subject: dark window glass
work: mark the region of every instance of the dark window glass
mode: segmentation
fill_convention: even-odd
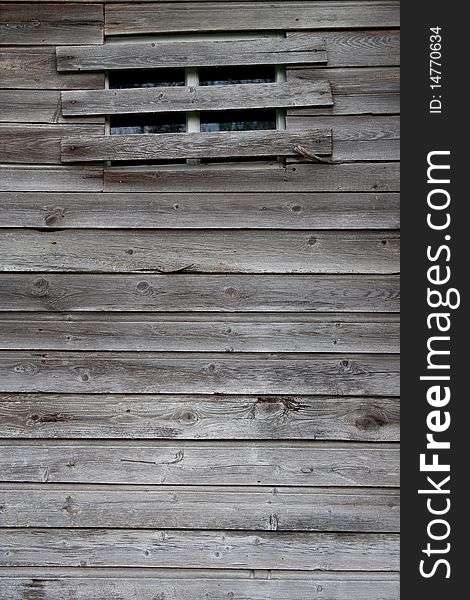
[[[201,132],[230,131],[263,130],[276,129],[276,113],[275,109],[269,110],[258,110],[226,111],[201,112],[201,120]]]
[[[135,88],[169,87],[185,85],[185,73],[184,69],[161,69],[143,70],[137,69],[126,71],[109,71],[109,87],[112,89]]]
[[[111,135],[125,135],[140,134],[163,133],[184,133],[186,130],[186,118],[184,113],[163,113],[159,114],[150,113],[146,114],[114,115],[110,116],[110,131]]]
[[[237,84],[256,83],[269,83],[275,81],[275,66],[245,66],[243,67],[216,67],[200,68],[199,73],[200,86]]]

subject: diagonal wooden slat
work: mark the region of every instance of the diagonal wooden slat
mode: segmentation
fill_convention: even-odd
[[[327,58],[323,42],[312,43],[311,39],[259,38],[259,39],[227,41],[130,42],[122,43],[110,43],[96,48],[92,46],[65,46],[57,48],[57,71],[82,71],[175,68],[240,65],[265,65],[315,63],[327,63]]]
[[[312,84],[303,82],[246,84],[188,87],[171,87],[97,90],[89,91],[70,91],[62,92],[62,112],[63,116],[173,112],[226,110],[268,108],[294,108],[320,106],[333,106],[333,101],[329,84],[326,80]]]
[[[296,147],[300,146],[312,154],[321,155],[329,155],[332,151],[332,137],[331,130],[310,129],[303,131],[270,130],[194,133],[147,134],[123,136],[86,136],[74,138],[64,138],[61,143],[61,162],[84,162],[104,160],[116,161],[121,160],[159,160],[193,158],[250,157],[258,157],[280,155],[297,155]]]

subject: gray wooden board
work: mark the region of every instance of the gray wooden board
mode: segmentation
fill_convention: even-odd
[[[255,600],[362,600],[396,600],[399,595],[399,579],[397,573],[341,573],[271,571],[267,574],[263,571],[184,570],[160,569],[117,569],[53,568],[28,569],[24,568],[4,568],[0,569],[0,600],[24,600],[41,594],[48,600],[63,600],[70,596],[77,600],[100,600],[104,597],[119,600],[134,598],[141,600],[154,600],[159,597],[171,600],[207,600],[208,595],[213,600]]]
[[[230,441],[168,442],[160,441],[144,442],[44,441],[32,441],[4,440],[0,457],[0,482],[51,483],[100,483],[154,485],[212,485],[327,486],[348,487],[355,486],[378,487],[397,487],[399,480],[399,446],[395,444],[379,444],[279,441],[271,442],[249,441]]]
[[[295,439],[369,441],[399,441],[399,398],[366,397],[284,396],[163,395],[151,396],[120,395],[22,394],[0,394],[0,438],[29,438],[190,439]]]
[[[304,82],[329,81],[335,100],[337,95],[345,95],[361,93],[366,93],[370,94],[379,93],[398,93],[400,90],[400,71],[399,67],[376,67],[342,68],[319,67],[313,68],[297,68],[289,67],[287,70],[287,78],[289,82]]]
[[[398,116],[364,116],[325,116],[299,115],[293,116],[287,115],[287,127],[291,130],[303,130],[315,127],[323,129],[331,128],[333,132],[333,153],[332,160],[337,161],[351,161],[358,160],[383,161],[400,160],[400,122]],[[308,161],[310,159],[299,156],[287,159],[290,162]]]
[[[328,570],[359,570],[396,571],[399,563],[399,538],[397,534],[385,533],[307,533],[192,531],[166,530],[74,530],[73,537],[64,529],[3,529],[3,551],[0,564],[7,566],[111,566],[211,568],[238,568]]]
[[[240,192],[394,192],[399,191],[399,164],[394,162],[372,164],[345,164],[339,165],[323,164],[289,165],[282,169],[278,164],[251,167],[221,168],[202,165],[178,169],[152,168],[115,168],[105,171],[103,180],[103,170],[97,167],[77,168],[78,166],[44,167],[0,165],[0,191],[34,191],[63,192],[100,191],[115,192],[231,192],[235,189]]]
[[[57,48],[57,71],[86,71],[202,67],[213,66],[227,66],[279,64],[326,63],[327,57],[322,40],[312,43],[311,39],[305,40],[297,38],[264,38],[236,41],[186,41],[160,42],[157,37],[155,41],[150,41],[109,43],[101,47],[65,46]]]
[[[396,29],[364,29],[360,30],[328,31],[313,32],[315,31],[287,32],[287,39],[309,42],[315,44],[323,41],[327,54],[329,67],[390,66],[396,66],[400,64],[400,31]]]
[[[180,393],[295,394],[395,395],[399,395],[399,360],[397,355],[309,354],[274,355],[270,354],[248,354],[227,356],[227,353],[192,353],[175,355],[171,353],[94,353],[1,351],[0,356],[0,390],[7,392],[72,392],[113,393]]]
[[[135,169],[115,168],[104,172],[104,191],[111,192],[209,192],[231,192],[235,189],[240,192],[268,191],[273,192],[299,191],[304,192],[398,192],[400,187],[399,164],[394,162],[372,164],[345,164],[339,165],[323,164],[289,165],[283,169],[278,165],[262,168],[245,168],[223,169],[200,166],[190,169]],[[22,180],[18,181],[7,174],[8,186],[6,191],[40,191],[35,180],[31,181],[27,171],[21,172]],[[61,182],[61,191],[80,191],[71,186],[66,188]],[[57,186],[49,180],[49,191],[58,191]]]
[[[279,83],[238,84],[226,85],[116,89],[81,91],[62,91],[62,114],[68,116],[73,115],[116,114],[136,113],[181,112],[200,110],[223,110],[311,106],[333,106],[333,100],[328,82],[311,83]]]
[[[59,9],[55,3],[19,3],[0,3],[0,43],[6,45],[36,45],[77,44],[103,44],[103,37],[104,11],[102,5],[89,3],[85,7],[73,4],[64,4]]]
[[[51,123],[104,123],[104,117],[94,116],[72,116],[65,118],[62,116],[60,92],[57,90],[30,90],[26,93],[22,90],[0,90],[0,122],[13,123]]]
[[[395,489],[359,489],[331,490],[320,488],[208,487],[167,486],[163,487],[53,485],[3,484],[0,493],[0,504],[4,507],[0,515],[0,527],[42,527],[168,529],[209,529],[267,531],[399,532],[399,491]]]
[[[106,351],[237,352],[338,352],[395,353],[399,351],[399,321],[374,317],[367,321],[362,319],[357,322],[327,317],[291,317],[287,320],[270,315],[264,318],[253,315],[238,317],[225,316],[223,320],[216,320],[210,315],[204,319],[188,317],[181,319],[151,315],[143,318],[129,315],[124,320],[118,316],[108,315],[104,321],[102,315],[90,316],[70,315],[63,317],[54,315],[54,319],[36,318],[23,313],[14,317],[0,316],[0,349],[15,350],[77,350]]]
[[[36,166],[10,165],[0,165],[0,191],[45,191],[94,192],[101,191],[103,187],[103,167],[93,167],[89,166],[85,168],[65,166]]]
[[[400,140],[392,139],[379,139],[375,140],[362,140],[358,141],[346,140],[338,140],[333,143],[333,152],[330,158],[336,164],[368,161],[375,162],[382,161],[386,162],[391,161],[398,161],[400,158]],[[299,155],[295,156],[286,157],[286,164],[310,163],[312,158]]]
[[[332,157],[333,161],[343,162],[362,161],[396,161],[400,159],[400,140],[394,140],[380,139],[378,140],[368,140],[356,142],[354,141],[338,141],[334,146],[334,151]],[[293,162],[300,159],[293,158],[288,160]]]
[[[390,115],[372,116],[333,116],[289,115],[286,120],[288,129],[301,130],[316,128],[321,129],[333,129],[334,146],[339,141],[355,142],[385,140],[400,140],[400,120],[399,116]]]
[[[54,228],[101,228],[158,229],[162,228],[245,229],[399,229],[399,195],[394,193],[254,193],[102,193],[5,192],[0,194],[2,213],[0,228],[20,227],[29,228],[49,227]]]
[[[310,153],[318,155],[330,155],[332,151],[331,130],[312,129],[303,131],[270,130],[262,131],[229,131],[194,133],[170,133],[100,136],[64,137],[61,141],[60,157],[62,162],[113,160],[130,160],[135,161],[166,160],[189,158],[254,157],[269,157],[275,155],[298,155],[296,148],[301,147]]]
[[[20,272],[107,272],[174,273],[180,271],[198,273],[374,273],[389,274],[399,272],[399,237],[396,232],[374,231],[341,232],[331,231],[284,231],[275,233],[271,231],[203,231],[145,230],[141,231],[111,230],[97,232],[93,230],[38,231],[34,230],[2,229],[0,235],[0,270]]]
[[[231,275],[187,275],[183,274],[163,275],[73,275],[48,273],[38,274],[14,274],[0,273],[0,309],[6,311],[156,311],[212,311],[261,312],[265,311],[284,312],[345,312],[349,311],[368,312],[399,312],[399,277],[378,275],[364,276],[318,276]]]
[[[84,136],[104,134],[104,125],[94,124],[56,124],[48,125],[0,124],[0,153],[5,163],[39,164],[60,164],[60,147],[61,139],[65,136]]]
[[[11,47],[9,48],[0,48],[0,67],[2,74],[0,85],[0,89],[56,89],[60,90],[75,89],[99,89],[104,87],[104,73],[78,73],[62,74],[57,72],[56,63],[55,49],[47,47]]]
[[[391,114],[396,115],[400,113],[400,93],[393,93],[384,92],[382,93],[354,93],[342,95],[335,95],[334,100],[334,105],[330,107],[311,107],[303,109],[287,109],[288,115],[292,115],[305,114],[311,116],[329,116],[352,115],[384,115]]]
[[[211,3],[211,7],[189,2],[159,4],[158,11],[153,10],[154,6],[148,3],[123,5],[124,4],[109,5],[105,6],[105,31],[107,35],[183,32],[214,31],[325,29],[393,27],[399,26],[399,1],[334,1],[286,2],[276,3],[274,10],[271,2],[223,2]]]

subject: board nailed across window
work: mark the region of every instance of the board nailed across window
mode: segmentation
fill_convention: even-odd
[[[326,53],[323,45],[293,39],[261,37],[256,39],[221,41],[217,40],[178,41],[166,42],[146,41],[118,43],[112,42],[100,47],[84,46],[57,48],[57,67],[59,72],[108,71],[109,89],[62,92],[63,117],[105,115],[109,117],[109,135],[93,135],[61,139],[61,162],[109,161],[180,162],[190,159],[218,161],[230,158],[238,160],[294,156],[300,153],[313,156],[327,156],[332,154],[332,135],[329,129],[285,130],[279,111],[287,108],[331,106],[333,102],[329,83],[325,81],[311,82],[306,81],[286,82],[279,75],[282,65],[326,64]]]

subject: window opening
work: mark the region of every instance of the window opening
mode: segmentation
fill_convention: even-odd
[[[179,113],[155,113],[116,115],[111,115],[108,120],[108,132],[112,135],[129,135],[167,133],[187,133],[285,129],[285,112],[280,109],[247,109],[243,110],[210,111]],[[141,88],[185,86],[200,86],[269,83],[285,80],[284,67],[268,66],[247,66],[213,67],[178,69],[158,69],[123,71],[109,71],[107,75],[107,83],[110,89]],[[283,161],[279,156],[259,158],[235,158],[226,157],[219,159],[155,160],[144,163],[140,161],[112,161],[109,165],[144,165],[205,164],[235,162],[263,162]]]

